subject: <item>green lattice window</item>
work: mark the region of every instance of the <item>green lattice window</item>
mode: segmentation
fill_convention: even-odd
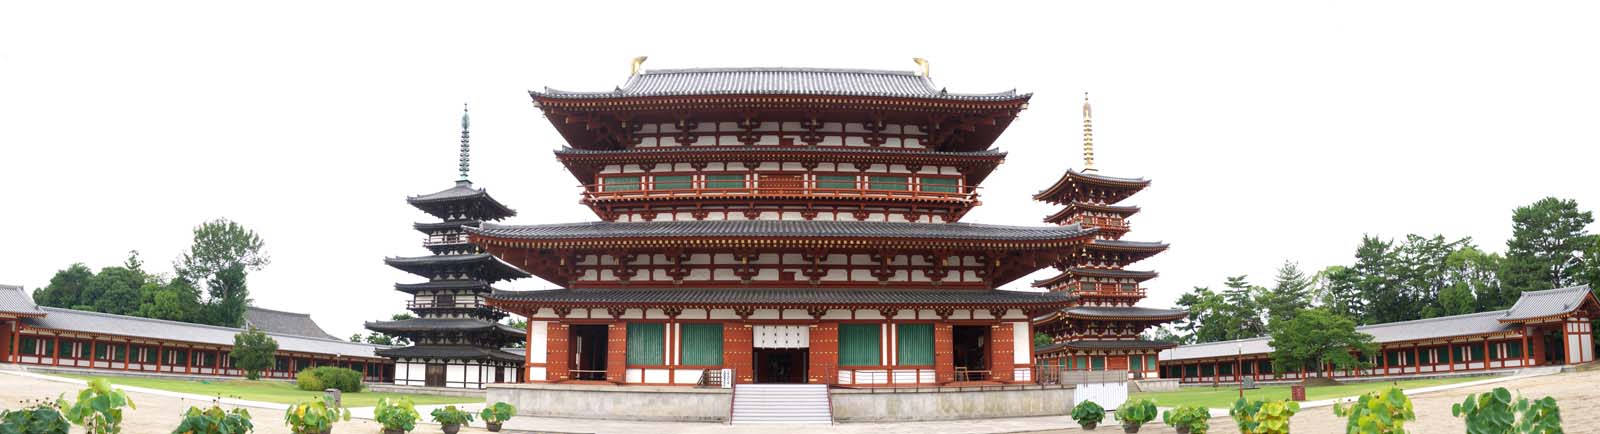
[[[682,324],[681,329],[682,353],[681,364],[693,366],[721,366],[723,362],[723,326],[719,324]]]
[[[839,326],[840,344],[840,366],[881,366],[881,326],[876,324],[844,324]]]
[[[1519,358],[1523,357],[1524,350],[1521,342],[1506,342],[1507,348],[1506,354],[1508,358]]]
[[[948,193],[956,193],[958,190],[958,179],[951,177],[920,177],[921,191],[927,192]]]
[[[627,332],[626,355],[628,365],[664,365],[664,324],[658,323],[627,323]]]
[[[682,190],[691,189],[693,177],[689,175],[674,175],[672,176],[653,176],[654,181],[653,190]]]
[[[739,174],[713,174],[709,175],[705,175],[706,183],[706,187],[712,189],[742,189],[746,188],[746,179],[745,175]]]
[[[896,326],[897,332],[897,365],[934,365],[933,324],[900,324]]]
[[[1130,370],[1134,370],[1136,371],[1143,370],[1143,356],[1130,356]]]
[[[872,190],[897,191],[904,191],[909,190],[908,177],[902,176],[870,176],[868,179],[868,188]]]
[[[1106,361],[1105,357],[1091,357],[1090,360],[1091,363],[1090,370],[1099,371],[1105,370],[1105,365]]]
[[[822,189],[857,189],[856,181],[858,177],[851,175],[817,175],[817,188]]]
[[[602,178],[602,183],[603,191],[608,192],[637,191],[641,189],[641,176],[608,176]]]

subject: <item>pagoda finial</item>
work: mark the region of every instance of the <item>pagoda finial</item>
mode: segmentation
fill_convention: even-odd
[[[461,120],[461,128],[462,126],[459,166],[460,177],[458,182],[469,182],[470,155],[469,112],[467,103],[463,103],[463,114]]]
[[[1098,171],[1094,167],[1093,136],[1092,131],[1092,113],[1088,95],[1085,91],[1083,109],[1083,144],[1084,172],[1091,172]]]
[[[919,75],[925,77],[929,76],[930,67],[930,63],[927,59],[919,57],[915,57],[912,59],[920,68]]]
[[[642,70],[642,66],[644,62],[648,59],[648,56],[639,56],[632,59],[630,71],[630,77],[634,75],[638,75]]]

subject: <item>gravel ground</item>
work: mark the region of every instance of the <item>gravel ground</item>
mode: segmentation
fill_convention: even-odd
[[[170,433],[180,420],[179,415],[192,406],[207,406],[211,403],[163,396],[130,393],[129,397],[137,406],[137,410],[125,411],[122,432],[130,434],[161,434]],[[0,375],[0,408],[18,408],[21,401],[56,397],[64,393],[71,399],[84,387],[73,384],[7,375]],[[252,414],[256,434],[290,434],[290,430],[283,422],[283,412],[279,410],[246,408]],[[381,433],[381,426],[370,420],[354,419],[334,425],[333,433],[374,434]],[[438,425],[420,424],[413,433],[442,433]],[[464,427],[460,433],[488,433],[482,429]],[[74,427],[72,433],[83,433],[82,428]],[[429,416],[423,415],[424,421]]]

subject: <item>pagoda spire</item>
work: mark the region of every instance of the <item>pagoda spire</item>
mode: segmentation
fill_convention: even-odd
[[[1098,170],[1094,168],[1093,135],[1092,132],[1092,113],[1087,91],[1084,95],[1083,114],[1083,144],[1084,172],[1094,172]]]
[[[470,154],[469,114],[468,106],[465,102],[463,105],[463,114],[461,120],[462,127],[459,164],[460,177],[458,182],[469,182]]]

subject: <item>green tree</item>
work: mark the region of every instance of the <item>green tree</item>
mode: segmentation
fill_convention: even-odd
[[[1292,319],[1274,327],[1271,333],[1272,365],[1274,371],[1280,374],[1299,370],[1303,367],[1309,367],[1308,371],[1323,371],[1315,367],[1330,364],[1339,369],[1344,369],[1365,366],[1354,354],[1371,354],[1377,351],[1373,336],[1355,331],[1356,324],[1353,320],[1319,309],[1308,309],[1301,312]]]
[[[1448,315],[1479,312],[1498,308],[1500,300],[1506,299],[1497,276],[1503,258],[1497,253],[1487,253],[1468,243],[1453,252],[1446,259],[1446,277],[1448,288],[1440,293],[1440,303]]]
[[[175,278],[164,283],[158,282],[147,282],[141,290],[141,302],[137,315],[142,317],[175,321],[194,322],[205,322],[203,318],[204,312],[200,300],[199,291],[189,282],[180,278]]]
[[[1274,284],[1263,299],[1263,305],[1268,315],[1268,327],[1273,323],[1290,320],[1297,312],[1310,306],[1309,290],[1312,285],[1311,280],[1301,271],[1296,263],[1286,260],[1277,271]]]
[[[250,302],[246,282],[247,272],[259,270],[270,262],[264,251],[264,243],[257,234],[237,223],[224,219],[217,219],[202,224],[194,229],[192,246],[174,265],[179,277],[191,282],[205,282],[208,297],[205,302],[208,313],[205,323],[236,327],[243,323],[243,312]]]
[[[1262,317],[1263,311],[1262,301],[1266,293],[1266,289],[1262,287],[1248,283],[1246,275],[1227,277],[1225,285],[1228,289],[1224,290],[1222,294],[1224,303],[1222,307],[1230,325],[1227,339],[1240,339],[1258,337],[1266,334],[1267,330],[1265,323]]]
[[[1222,296],[1205,287],[1195,287],[1192,292],[1183,294],[1176,302],[1177,306],[1187,311],[1188,315],[1183,322],[1178,324],[1178,329],[1184,333],[1187,339],[1195,343],[1202,343],[1229,340],[1234,333],[1227,329],[1234,324]]]
[[[1471,244],[1470,237],[1452,241],[1439,234],[1429,238],[1409,233],[1404,240],[1395,249],[1395,271],[1401,286],[1401,299],[1409,302],[1410,311],[1405,319],[1429,318],[1443,316],[1443,311],[1439,306],[1439,295],[1449,283],[1448,256],[1458,249]]]
[[[1595,249],[1596,236],[1587,233],[1586,229],[1594,220],[1591,212],[1580,211],[1576,201],[1547,197],[1527,206],[1517,208],[1513,213],[1513,233],[1507,244],[1507,252],[1498,278],[1504,286],[1503,299],[1498,300],[1497,307],[1508,307],[1522,292],[1571,286],[1583,283],[1580,275],[1595,265],[1583,263],[1584,252]]]
[[[122,315],[132,315],[137,313],[140,303],[141,289],[146,282],[146,277],[141,271],[120,267],[104,267],[90,279],[84,294],[90,297],[80,301],[81,305],[92,305],[94,311]]]
[[[274,367],[274,355],[278,348],[278,343],[263,332],[253,326],[235,335],[233,348],[229,354],[233,366],[246,372],[246,378],[250,380],[258,380],[260,371]]]
[[[1357,287],[1359,277],[1355,271],[1349,267],[1340,265],[1335,265],[1318,272],[1314,279],[1316,281],[1315,298],[1322,308],[1337,315],[1349,318],[1359,318],[1365,315],[1367,307],[1365,302],[1358,292]]]
[[[1374,236],[1364,235],[1356,254],[1356,262],[1351,268],[1356,275],[1355,288],[1366,309],[1358,319],[1362,324],[1371,324],[1393,322],[1417,318],[1416,301],[1407,295],[1398,272],[1399,258],[1392,242],[1382,240]]]
[[[59,271],[53,276],[47,286],[36,290],[33,295],[34,301],[39,305],[62,308],[69,308],[80,304],[81,296],[94,274],[92,270],[82,263],[74,263],[67,268]]]
[[[1033,336],[1033,345],[1036,349],[1050,345],[1052,341],[1051,337],[1047,334],[1042,332],[1036,332]]]

